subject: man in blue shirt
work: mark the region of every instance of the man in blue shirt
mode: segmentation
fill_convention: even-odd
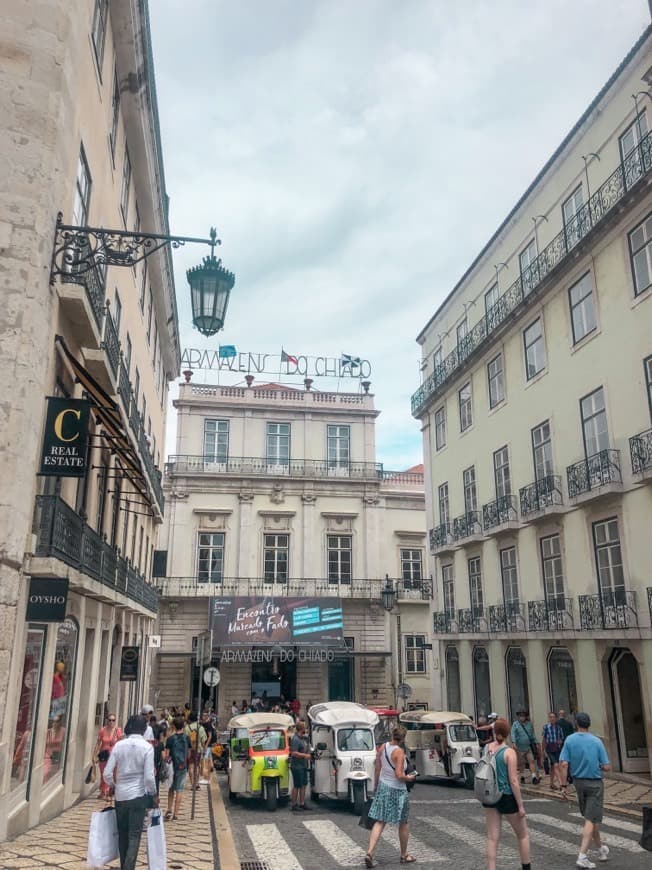
[[[581,868],[596,868],[595,864],[588,859],[589,844],[593,841],[599,852],[598,860],[607,861],[609,854],[609,847],[601,842],[599,826],[602,821],[604,793],[603,772],[610,770],[610,763],[602,741],[588,732],[592,721],[587,713],[581,712],[576,715],[577,732],[567,737],[560,755],[562,791],[563,798],[568,799],[566,784],[570,765],[578,799],[580,811],[585,820],[579,854],[576,865]]]

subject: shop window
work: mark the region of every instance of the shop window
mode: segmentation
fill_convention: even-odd
[[[473,673],[474,697],[476,721],[481,716],[487,717],[492,709],[489,658],[485,647],[475,647],[473,650]]]
[[[517,711],[521,709],[529,709],[529,696],[527,670],[527,663],[520,647],[510,647],[506,654],[506,662],[508,697],[510,721],[514,721]]]
[[[577,712],[577,695],[574,662],[568,650],[564,648],[553,648],[548,655],[548,669],[551,709],[557,713],[561,708],[568,714]]]
[[[71,702],[74,680],[78,633],[77,623],[71,619],[67,619],[58,626],[57,634],[54,671],[52,679],[52,683],[44,759],[43,776],[44,783],[48,781],[60,771],[64,771],[65,759],[68,739]]]
[[[456,712],[461,711],[462,704],[461,697],[461,690],[459,656],[456,648],[449,646],[446,650],[445,657],[447,700],[448,710]]]
[[[46,628],[29,625],[27,629],[23,667],[18,706],[14,747],[12,761],[11,782],[12,789],[26,783],[27,787],[26,799],[29,799],[29,784],[33,747],[33,740],[41,678],[41,672],[46,633]]]

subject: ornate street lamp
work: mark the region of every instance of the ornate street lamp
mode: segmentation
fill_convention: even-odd
[[[392,611],[395,605],[397,594],[392,582],[388,575],[386,575],[386,581],[384,589],[382,591],[382,600],[384,609],[388,612]]]
[[[211,336],[220,331],[223,327],[230,294],[235,282],[235,275],[222,267],[221,261],[214,257],[214,246],[216,242],[216,232],[213,227],[210,233],[212,241],[210,257],[205,257],[203,264],[187,270],[187,277],[191,290],[192,318],[195,326],[204,336]]]

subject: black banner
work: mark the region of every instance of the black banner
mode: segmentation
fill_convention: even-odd
[[[26,621],[47,622],[64,622],[66,614],[68,587],[68,578],[54,578],[31,577],[29,591],[26,614]]]
[[[90,404],[87,400],[49,397],[39,474],[49,476],[76,477],[84,477],[87,467],[87,451]]]
[[[120,676],[120,681],[130,681],[135,682],[138,676],[139,660],[139,646],[123,646],[121,651]]]

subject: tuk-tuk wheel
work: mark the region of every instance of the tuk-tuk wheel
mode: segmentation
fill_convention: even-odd
[[[269,811],[276,811],[278,800],[278,784],[276,779],[264,779],[264,794],[266,809]]]
[[[469,764],[465,764],[463,767],[464,777],[464,783],[467,788],[474,789],[474,779],[475,779],[473,766]]]
[[[229,800],[232,804],[237,802],[237,793],[232,791],[229,786],[228,794]]]
[[[310,796],[312,801],[317,802],[318,802],[320,798],[320,794],[311,791],[311,795]]]
[[[353,784],[353,811],[356,816],[361,816],[363,812],[365,803],[365,785],[361,782],[357,782]]]

